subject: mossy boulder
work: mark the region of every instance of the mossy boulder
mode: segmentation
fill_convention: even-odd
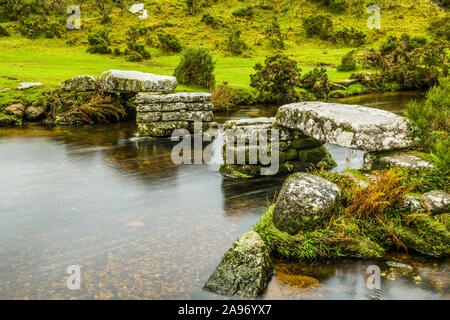
[[[261,294],[265,288],[273,271],[272,261],[263,241],[256,232],[251,231],[242,235],[234,242],[229,250],[225,253],[220,262],[204,286],[204,288],[215,293],[228,296],[239,295],[250,297],[255,297]]]
[[[275,226],[280,230],[291,234],[295,234],[300,231],[311,230],[324,224],[334,210],[341,195],[340,189],[334,184],[329,181],[314,175],[303,173],[295,173],[285,181],[275,204],[273,221]]]
[[[177,81],[176,77],[157,75],[149,73],[144,73],[136,71],[109,70],[102,73],[97,80],[97,84],[103,91],[108,92],[134,93],[143,92],[168,92],[174,90],[177,85]]]
[[[81,92],[86,91],[90,91],[94,90],[95,82],[95,80],[93,76],[84,75],[80,75],[72,78],[65,81],[60,84],[61,89],[65,91],[77,91]]]

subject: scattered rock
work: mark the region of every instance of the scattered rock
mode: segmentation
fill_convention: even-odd
[[[24,82],[20,82],[17,88],[19,90],[26,90],[35,87],[39,86],[43,86],[43,84],[39,82],[28,82],[30,83]]]
[[[72,78],[65,81],[60,84],[61,89],[65,91],[76,91],[81,92],[86,91],[90,91],[94,90],[95,82],[95,80],[93,76],[84,75],[80,75]]]
[[[369,152],[364,155],[363,166],[368,169],[374,170],[387,168],[396,166],[403,167],[413,170],[416,170],[426,168],[431,168],[435,167],[431,163],[416,156],[411,155],[404,152],[396,151],[392,152]]]
[[[40,107],[30,106],[26,108],[25,112],[25,116],[28,120],[35,121],[42,117],[45,111],[44,108]]]
[[[348,172],[344,172],[340,174],[343,176],[349,177],[350,179],[361,187],[364,188],[368,186],[368,183],[361,179],[359,179],[352,174],[353,173]]]
[[[5,113],[13,115],[20,117],[22,117],[24,113],[24,106],[23,104],[19,102],[20,103],[15,103],[8,106],[4,109]]]
[[[10,117],[6,116],[0,116],[0,127],[3,126],[11,125],[15,123],[16,121]]]
[[[149,73],[144,73],[136,71],[109,70],[102,73],[97,80],[99,87],[106,92],[120,92],[127,93],[150,92],[166,92],[171,91],[177,87],[177,81],[175,77],[157,75]]]
[[[421,213],[426,211],[419,197],[411,196],[406,196],[404,202],[404,207],[406,207],[412,213]]]
[[[347,89],[344,85],[336,83],[332,83],[331,86],[331,91],[338,90],[345,90]]]
[[[346,80],[343,80],[338,83],[342,85],[345,87],[348,87],[353,84],[358,83],[358,79],[350,79]]]
[[[436,291],[447,295],[450,289],[450,279],[448,275],[448,272],[429,269],[425,269],[421,271],[420,275],[424,281],[425,282],[431,285]]]
[[[236,294],[251,297],[255,297],[262,293],[272,273],[273,268],[271,259],[263,241],[257,233],[250,231],[240,236],[232,245],[230,249],[226,252],[221,261],[205,284],[204,288],[221,295],[232,296]]]
[[[422,201],[425,208],[433,214],[445,213],[450,211],[450,194],[444,191],[440,190],[434,190],[423,194],[419,197]]]
[[[408,127],[406,119],[390,112],[373,108],[356,105],[349,105],[333,103],[317,102],[303,102],[285,105],[279,108],[276,118],[279,125],[293,129],[297,129],[310,136],[320,141],[360,150],[373,151],[391,150],[405,148],[412,145],[411,133]]]
[[[335,207],[337,201],[341,194],[340,189],[334,184],[329,181],[314,175],[303,173],[295,173],[285,181],[275,204],[273,219],[274,224],[279,230],[294,234],[301,230],[314,230],[317,226],[322,224],[330,214]]]
[[[8,91],[11,89],[6,87],[1,89],[0,88],[0,92]]]

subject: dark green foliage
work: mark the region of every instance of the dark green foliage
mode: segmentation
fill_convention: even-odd
[[[307,36],[310,37],[318,36],[321,39],[325,40],[329,39],[332,35],[333,28],[333,24],[329,15],[319,14],[312,14],[302,18],[302,23],[303,27],[306,31]]]
[[[240,38],[241,34],[241,30],[233,30],[231,34],[229,36],[226,43],[226,47],[227,51],[231,53],[233,55],[241,55],[247,48],[247,46],[244,41]]]
[[[186,5],[187,3],[188,10],[190,14],[195,15],[197,13],[199,4],[199,0],[186,0]]]
[[[10,35],[7,29],[4,27],[0,25],[0,37],[4,36],[8,36]]]
[[[351,50],[353,51],[351,51],[342,57],[341,62],[341,63],[337,68],[338,71],[352,71],[356,69],[357,68],[355,56],[355,51]]]
[[[349,27],[351,28],[344,27],[344,28],[335,32],[333,37],[333,41],[339,44],[346,45],[344,46],[358,47],[364,45],[366,42],[367,35],[363,32],[354,28],[355,27]]]
[[[63,32],[63,28],[62,27],[59,23],[53,22],[54,23],[49,23],[46,25],[44,33],[46,38],[61,38]]]
[[[180,62],[174,71],[174,75],[180,84],[199,86],[205,88],[212,88],[215,83],[214,71],[215,65],[212,56],[207,49],[198,47],[188,47],[183,52]]]
[[[302,87],[314,93],[317,98],[322,98],[326,97],[331,90],[331,84],[328,78],[327,70],[323,67],[316,67],[301,78],[301,87]]]
[[[258,99],[260,102],[269,103],[287,103],[299,100],[298,94],[295,90],[295,87],[299,84],[301,73],[301,69],[297,66],[297,62],[288,58],[287,56],[280,54],[279,54],[265,58],[265,66],[258,63],[254,66],[256,73],[251,75],[251,81],[250,86],[257,89]]]
[[[237,9],[232,12],[232,15],[236,17],[242,17],[248,19],[252,18],[254,14],[254,9],[252,5],[248,5],[248,6]]]
[[[175,35],[161,31],[159,31],[157,35],[160,43],[161,49],[166,52],[179,52],[183,49],[180,43],[178,38]]]
[[[266,37],[270,42],[270,46],[274,48],[282,49],[286,48],[285,47],[284,43],[285,35],[282,33],[281,28],[276,16],[274,16],[271,21],[267,24],[264,30]]]
[[[448,74],[449,66],[449,57],[447,52],[449,48],[448,43],[434,41],[429,43],[424,37],[411,37],[404,33],[400,38],[393,36],[389,36],[387,40],[380,46],[379,50],[373,50],[365,52],[365,57],[366,67],[379,68],[384,82],[397,82],[402,89],[414,89],[427,88],[437,83],[438,77],[444,77]]]
[[[446,15],[445,17],[439,19],[433,20],[428,28],[432,33],[436,36],[437,40],[443,40],[450,41],[450,16]]]
[[[450,77],[440,79],[439,85],[433,87],[427,92],[426,99],[422,102],[412,101],[407,105],[406,116],[411,120],[413,133],[419,138],[419,146],[431,151],[432,155],[431,159],[436,165],[445,170],[447,175],[450,169],[450,141],[449,137],[450,127]]]
[[[127,61],[137,62],[142,61],[145,59],[150,59],[151,55],[145,47],[145,45],[138,42],[138,37],[139,33],[137,28],[131,26],[127,32],[127,47],[124,52],[127,56]]]
[[[221,21],[215,18],[215,17],[208,13],[207,13],[202,16],[201,22],[203,22],[207,25],[211,26],[214,30],[215,29],[222,25]]]
[[[109,48],[110,42],[109,38],[108,33],[105,29],[94,32],[88,34],[88,41],[89,45],[87,51],[87,52],[92,53],[99,53],[104,54],[111,53],[111,49]]]
[[[32,39],[36,38],[44,31],[44,27],[46,24],[46,20],[45,18],[41,16],[36,14],[32,14],[25,18],[19,20],[18,29],[21,34],[26,37]]]

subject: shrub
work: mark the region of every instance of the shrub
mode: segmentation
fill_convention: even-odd
[[[182,50],[182,46],[180,44],[179,40],[175,35],[161,31],[159,31],[157,35],[158,35],[158,39],[160,43],[162,50],[166,51],[167,52],[179,52]]]
[[[180,62],[174,71],[174,75],[180,84],[191,85],[195,85],[206,88],[212,88],[215,83],[214,71],[215,65],[212,56],[207,49],[196,47],[187,47],[184,51]]]
[[[326,97],[331,90],[331,84],[328,78],[327,70],[323,67],[316,67],[301,78],[301,86],[306,89],[312,91],[317,98],[322,98]]]
[[[51,23],[49,23],[45,28],[45,37],[48,38],[61,38],[62,32],[62,28],[60,24],[55,22]]]
[[[439,79],[439,85],[433,86],[427,93],[424,102],[411,101],[407,106],[405,113],[407,117],[411,120],[411,125],[414,135],[418,138],[419,146],[432,152],[434,156],[434,162],[441,167],[448,171],[450,167],[450,156],[448,152],[450,148],[449,131],[450,133],[450,77]]]
[[[144,60],[143,56],[137,52],[131,52],[126,56],[126,60],[130,62],[140,62]]]
[[[329,6],[333,11],[338,12],[342,12],[346,10],[348,6],[347,1],[348,0],[330,0],[329,2]]]
[[[219,27],[221,24],[221,22],[210,14],[208,13],[202,16],[201,22],[204,22],[205,24],[210,26],[215,29]]]
[[[266,26],[264,32],[266,34],[266,38],[269,39],[271,47],[280,49],[284,49],[285,45],[284,44],[284,40],[285,36],[281,31],[280,25],[276,17],[277,16],[274,16],[271,21]]]
[[[439,19],[433,20],[428,28],[428,30],[432,32],[436,37],[437,38],[441,40],[445,40],[450,41],[450,16],[446,15],[445,17]]]
[[[5,36],[10,36],[10,35],[6,28],[0,25],[0,37]]]
[[[258,101],[265,103],[287,103],[295,101],[299,98],[298,94],[295,90],[295,86],[298,86],[300,79],[301,69],[297,66],[297,62],[284,55],[278,54],[266,58],[264,66],[258,63],[254,66],[256,73],[250,76],[251,80],[250,86],[256,88],[258,96]]]
[[[350,52],[343,56],[341,60],[341,63],[337,68],[338,71],[352,71],[356,69],[357,68],[356,61],[355,56],[354,58],[355,52],[356,51],[350,51]]]
[[[199,4],[199,0],[186,0],[186,5],[187,3],[188,10],[190,14],[195,15],[197,13]]]
[[[247,48],[247,46],[244,41],[240,38],[241,34],[241,30],[233,30],[231,34],[229,36],[226,43],[226,50],[232,54],[233,55],[241,55]]]
[[[302,23],[303,27],[306,31],[308,37],[318,36],[320,38],[325,40],[330,38],[332,34],[333,28],[333,24],[329,15],[319,14],[312,14],[302,18]]]
[[[105,30],[100,30],[98,31],[93,33],[89,33],[88,36],[88,41],[89,45],[87,51],[87,52],[92,53],[99,53],[104,54],[111,53],[111,49],[109,48],[110,42],[108,34],[109,33]]]
[[[223,111],[231,109],[234,107],[233,100],[234,95],[235,93],[233,89],[232,89],[228,86],[228,82],[224,82],[212,90],[212,93],[211,102],[214,106],[214,110],[219,111]]]
[[[254,13],[254,9],[252,5],[248,5],[248,6],[240,8],[237,9],[232,12],[232,15],[236,17],[242,17],[247,19],[251,19],[253,17]]]
[[[36,38],[41,34],[43,30],[43,26],[47,25],[46,24],[46,19],[41,16],[33,14],[23,19],[19,20],[18,29],[21,34],[26,37],[31,39]]]
[[[367,35],[363,32],[352,27],[350,28],[344,27],[344,28],[335,32],[333,38],[334,42],[348,46],[354,47],[358,47],[363,45],[365,44],[367,39]]]

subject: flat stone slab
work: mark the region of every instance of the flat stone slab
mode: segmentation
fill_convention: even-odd
[[[212,95],[206,92],[179,92],[181,93],[165,94],[149,94],[141,93],[136,96],[136,104],[148,104],[169,103],[177,103],[182,102],[180,103],[203,102],[210,102]]]
[[[350,105],[333,103],[317,102],[302,102],[285,105],[279,108],[276,118],[278,124],[288,128],[301,130],[305,134],[323,142],[326,142],[350,148],[369,151],[379,151],[400,149],[410,147],[413,143],[406,119],[387,111],[358,105]]]
[[[149,73],[144,73],[136,71],[109,70],[102,73],[97,80],[97,83],[101,89],[107,92],[120,92],[127,93],[150,92],[166,92],[174,90],[177,85],[176,77],[157,75]]]
[[[137,104],[136,107],[137,112],[162,112],[183,111],[212,111],[214,106],[210,103],[204,102],[175,102],[173,103],[163,103],[141,104]]]
[[[72,78],[65,81],[60,84],[61,89],[65,91],[77,91],[81,92],[86,91],[90,91],[94,90],[95,82],[95,78],[92,76],[85,75],[81,75]]]
[[[20,82],[17,88],[19,90],[26,90],[35,87],[39,86],[43,86],[43,83],[37,82]]]
[[[417,170],[425,168],[432,168],[435,166],[423,159],[416,156],[411,155],[404,152],[395,151],[393,152],[380,152],[382,153],[370,152],[365,154],[363,162],[365,168],[373,170],[386,168],[393,167],[403,167],[407,168],[411,170]]]

